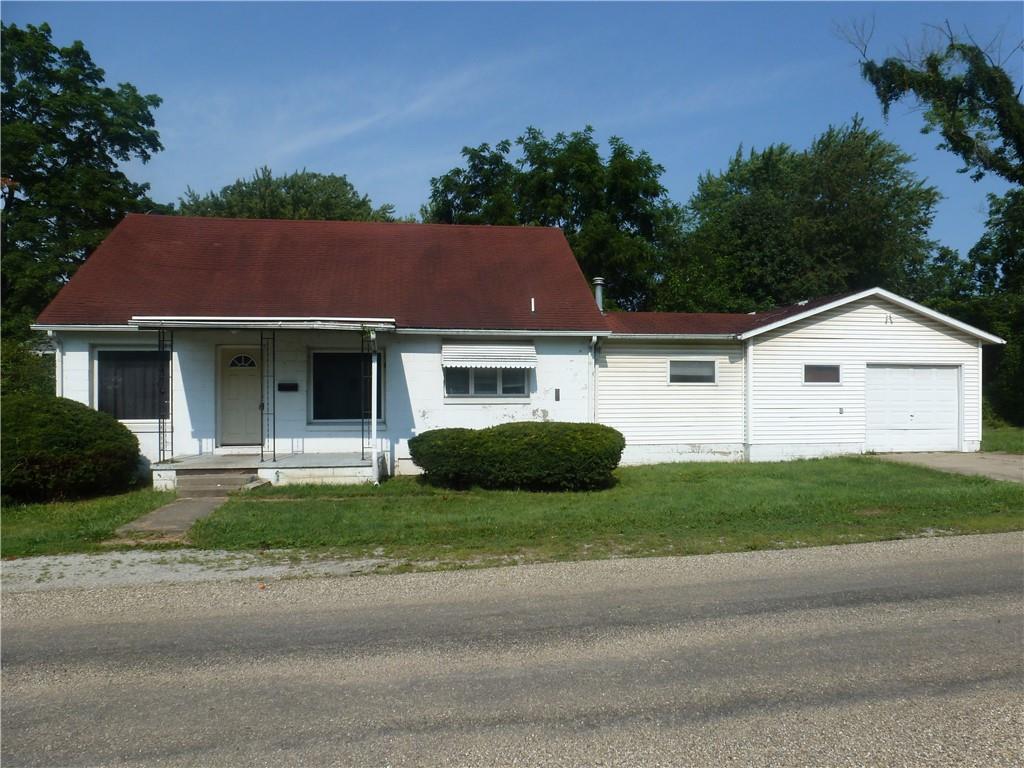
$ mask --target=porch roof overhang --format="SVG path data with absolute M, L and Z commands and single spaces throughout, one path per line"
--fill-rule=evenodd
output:
M 254 329 L 277 330 L 318 330 L 387 331 L 395 329 L 396 325 L 394 318 L 316 317 L 223 317 L 201 316 L 132 316 L 129 325 L 139 329 Z

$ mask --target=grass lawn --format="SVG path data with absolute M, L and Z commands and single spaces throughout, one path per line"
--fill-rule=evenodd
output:
M 992 426 L 984 425 L 982 435 L 982 451 L 998 451 L 1017 454 L 1024 454 L 1024 428 L 1006 425 L 1002 426 Z
M 123 494 L 86 500 L 42 504 L 6 505 L 0 518 L 0 555 L 6 557 L 95 551 L 102 548 L 99 543 L 112 537 L 116 528 L 172 500 L 174 493 L 140 490 Z
M 1024 529 L 1024 486 L 944 473 L 862 457 L 769 464 L 673 464 L 619 469 L 617 486 L 605 491 L 582 493 L 537 493 L 472 490 L 456 492 L 432 488 L 413 478 L 396 478 L 379 486 L 315 486 L 270 488 L 239 496 L 192 529 L 192 541 L 199 547 L 233 549 L 298 547 L 354 556 L 370 554 L 456 564 L 592 558 L 620 555 L 687 554 L 855 542 L 944 533 L 980 533 Z

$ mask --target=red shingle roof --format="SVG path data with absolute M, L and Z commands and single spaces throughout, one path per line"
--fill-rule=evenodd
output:
M 674 335 L 733 334 L 742 332 L 749 327 L 752 316 L 743 314 L 721 313 L 626 312 L 614 312 L 606 315 L 606 319 L 613 334 L 659 335 Z
M 643 335 L 731 335 L 745 332 L 841 298 L 834 295 L 754 314 L 718 313 L 598 312 L 589 287 L 561 230 L 550 228 L 434 225 L 420 224 L 228 219 L 129 214 L 111 233 L 37 319 L 43 325 L 91 325 L 126 324 L 134 316 L 345 318 L 394 318 L 398 327 L 443 329 L 595 331 Z
M 731 335 L 743 333 L 821 306 L 853 293 L 816 298 L 789 306 L 771 309 L 751 314 L 729 313 L 620 312 L 606 314 L 606 320 L 613 334 L 655 335 Z
M 562 231 L 549 228 L 430 225 L 423 224 L 224 219 L 130 214 L 117 226 L 39 317 L 40 324 L 125 324 L 134 316 L 306 317 L 394 318 L 399 327 L 422 328 L 596 331 L 607 328 Z

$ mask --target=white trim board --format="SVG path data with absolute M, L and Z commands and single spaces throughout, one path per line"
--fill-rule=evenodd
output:
M 793 323 L 865 298 L 880 297 L 902 307 L 918 313 L 992 344 L 1005 344 L 1006 340 L 962 322 L 881 288 L 878 287 L 840 298 L 828 303 L 782 319 L 740 334 L 736 337 L 742 341 Z

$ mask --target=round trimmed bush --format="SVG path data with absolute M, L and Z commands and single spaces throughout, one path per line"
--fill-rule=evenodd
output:
M 4 395 L 2 402 L 2 428 L 0 432 L 0 452 L 2 456 L 2 492 L 6 496 L 19 501 L 43 501 L 120 492 L 131 488 L 139 478 L 139 448 L 137 439 L 126 427 L 111 416 L 69 399 L 26 393 Z
M 478 485 L 487 488 L 517 488 L 537 490 L 577 490 L 607 487 L 613 482 L 612 473 L 620 460 L 626 442 L 619 431 L 600 424 L 556 422 L 515 422 L 481 430 L 451 429 L 429 431 L 410 440 L 409 445 L 412 458 L 424 471 L 427 479 L 438 484 L 455 487 Z
M 452 487 L 463 487 L 473 484 L 475 477 L 476 448 L 475 444 L 476 430 L 465 428 L 445 428 L 428 431 L 410 438 L 409 443 L 410 454 L 414 462 L 424 470 L 428 480 L 437 484 Z

